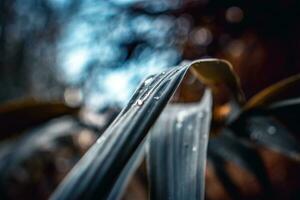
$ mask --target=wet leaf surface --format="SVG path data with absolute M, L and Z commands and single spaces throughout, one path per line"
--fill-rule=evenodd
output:
M 152 79 L 143 83 L 137 90 L 130 102 L 106 131 L 98 140 L 75 167 L 52 196 L 51 199 L 107 199 L 123 170 L 138 147 L 146 136 L 148 131 L 153 124 L 164 107 L 167 103 L 185 74 L 186 68 L 176 68 L 167 72 L 163 72 Z
M 149 139 L 148 164 L 150 183 L 150 198 L 154 200 L 165 199 L 179 200 L 182 199 L 196 200 L 204 198 L 204 177 L 207 143 L 208 139 L 211 114 L 212 100 L 211 92 L 208 89 L 199 103 L 193 103 L 169 104 L 163 112 L 153 128 Z
M 163 109 L 169 101 L 182 80 L 186 72 L 190 66 L 188 66 L 174 68 L 154 76 L 148 77 L 140 86 L 136 91 L 129 103 L 118 116 L 110 126 L 73 169 L 51 197 L 52 200 L 57 199 L 107 199 L 109 196 L 123 170 L 147 135 L 148 131 L 157 119 Z M 199 62 L 219 64 L 220 60 L 200 60 L 192 62 L 192 68 L 199 68 L 195 64 Z M 200 161 L 199 163 L 205 162 L 205 159 Z

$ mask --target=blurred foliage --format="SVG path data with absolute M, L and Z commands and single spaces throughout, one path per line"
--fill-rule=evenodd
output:
M 19 133 L 25 130 L 40 124 L 54 118 L 65 115 L 75 115 L 79 112 L 79 108 L 72 108 L 67 106 L 61 102 L 37 102 L 33 100 L 22 100 L 24 101 L 6 103 L 6 104 L 0 106 L 0 119 L 1 123 L 0 127 L 1 131 L 0 139 L 5 139 L 13 136 L 14 134 Z
M 30 0 L 25 4 L 20 0 L 1 0 L 1 32 L 0 49 L 1 71 L 0 75 L 1 87 L 0 97 L 3 101 L 18 97 L 29 96 L 45 99 L 60 99 L 64 97 L 65 89 L 69 89 L 78 95 L 79 99 L 89 105 L 100 107 L 111 103 L 124 104 L 130 96 L 140 80 L 145 76 L 177 63 L 185 59 L 193 59 L 205 57 L 214 57 L 223 58 L 231 62 L 241 79 L 241 85 L 248 98 L 269 85 L 279 80 L 294 74 L 299 71 L 299 63 L 297 54 L 299 47 L 299 29 L 297 25 L 298 1 L 293 0 L 289 1 L 280 0 L 272 1 L 230 1 L 178 0 L 174 1 L 160 0 L 150 1 L 120 0 L 100 1 L 90 0 L 86 1 L 78 0 L 73 1 L 65 0 Z M 265 74 L 264 78 L 256 77 Z M 68 90 L 66 95 L 70 94 Z

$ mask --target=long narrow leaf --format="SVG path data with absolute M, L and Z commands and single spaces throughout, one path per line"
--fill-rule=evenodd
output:
M 201 60 L 195 61 L 189 65 L 182 67 L 172 69 L 164 73 L 154 76 L 149 77 L 139 88 L 133 96 L 129 103 L 105 132 L 98 140 L 69 174 L 51 197 L 52 200 L 57 199 L 107 199 L 117 182 L 119 177 L 132 156 L 146 136 L 148 131 L 154 123 L 165 106 L 171 98 L 189 68 L 197 68 L 197 63 L 209 63 L 210 67 L 214 63 L 217 65 L 223 65 L 224 61 L 209 59 L 211 60 Z
M 150 78 L 144 82 L 138 90 L 129 104 L 106 131 L 98 140 L 75 167 L 52 196 L 51 199 L 107 199 L 127 163 L 145 137 L 148 131 L 172 95 L 186 72 L 187 68 L 177 68 Z
M 144 157 L 145 142 L 143 142 L 138 148 L 128 162 L 125 167 L 122 171 L 121 174 L 113 187 L 112 192 L 111 190 L 109 197 L 108 196 L 107 200 L 114 200 L 119 199 L 121 198 L 128 183 L 130 179 L 133 175 L 135 171 L 142 161 Z
M 231 134 L 230 130 L 225 129 L 219 137 L 213 138 L 209 141 L 208 148 L 208 155 L 212 156 L 217 157 L 226 161 L 232 162 L 245 169 L 253 175 L 254 175 L 264 189 L 265 192 L 269 194 L 271 186 L 264 164 L 260 156 L 255 149 L 249 146 L 238 140 L 235 136 Z
M 239 190 L 237 186 L 233 181 L 230 176 L 227 172 L 225 168 L 225 166 L 226 160 L 222 157 L 218 155 L 208 151 L 208 161 L 212 163 L 212 167 L 214 168 L 214 171 L 219 180 L 222 184 L 224 188 L 227 192 L 230 197 L 234 200 L 238 200 L 241 199 L 241 195 Z
M 206 151 L 211 114 L 212 99 L 210 91 L 208 89 L 200 103 L 180 104 L 172 104 L 168 105 L 153 128 L 150 135 L 148 159 L 150 183 L 150 197 L 154 200 L 166 199 L 179 200 L 185 199 L 192 200 L 199 200 L 204 198 L 204 174 L 206 159 Z
M 252 114 L 252 115 L 243 117 L 236 121 L 232 124 L 230 126 L 238 136 L 244 137 L 250 139 L 255 142 L 259 144 L 284 154 L 292 158 L 296 159 L 300 159 L 300 144 L 287 128 L 277 120 L 267 115 L 256 115 Z
M 297 92 L 299 96 L 300 78 L 300 73 L 296 75 L 292 76 L 277 83 L 268 87 L 257 94 L 249 100 L 245 106 L 245 109 L 249 110 L 250 109 L 256 107 L 260 107 L 264 105 L 266 105 L 279 100 L 283 98 L 290 98 L 288 93 L 293 93 Z
M 281 122 L 298 138 L 300 138 L 299 120 L 300 112 L 300 98 L 295 98 L 297 99 L 291 99 L 274 103 L 264 109 L 265 113 L 269 115 L 273 116 Z

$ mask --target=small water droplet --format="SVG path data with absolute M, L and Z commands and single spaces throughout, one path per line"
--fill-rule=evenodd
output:
M 153 98 L 156 100 L 159 100 L 161 98 L 157 96 Z
M 177 122 L 176 124 L 176 128 L 180 129 L 182 126 L 182 122 Z
M 267 130 L 268 134 L 272 135 L 276 133 L 276 128 L 274 126 L 270 126 L 270 128 L 269 126 Z
M 178 123 L 179 122 L 183 122 L 184 118 L 185 117 L 181 114 L 179 114 L 177 118 Z
M 106 137 L 104 136 L 102 136 L 98 138 L 96 142 L 98 144 L 102 144 L 106 139 Z
M 203 139 L 207 139 L 208 137 L 208 135 L 207 134 L 203 134 L 202 137 Z
M 142 106 L 144 102 L 142 101 L 144 100 L 138 99 L 137 101 L 137 105 L 140 106 Z
M 160 73 L 163 75 L 164 75 L 167 73 L 165 72 Z
M 150 77 L 144 81 L 144 85 L 146 86 L 150 84 L 150 82 L 151 84 L 154 78 L 152 75 L 151 77 Z
M 203 112 L 199 112 L 197 115 L 197 116 L 200 120 L 203 116 L 204 115 Z
M 194 146 L 192 149 L 193 152 L 197 151 L 197 147 Z

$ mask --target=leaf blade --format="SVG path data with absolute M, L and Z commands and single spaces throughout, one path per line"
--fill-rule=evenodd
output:
M 187 199 L 192 200 L 203 199 L 204 195 L 204 174 L 206 155 L 206 150 L 211 114 L 212 98 L 210 92 L 207 90 L 204 95 L 203 99 L 200 103 L 182 104 L 171 104 L 167 106 L 151 131 L 149 142 L 148 161 L 150 181 L 150 198 L 155 200 L 164 199 L 170 199 L 174 200 Z
M 245 106 L 245 110 L 248 110 L 255 107 L 259 107 L 263 106 L 280 99 L 283 96 L 287 96 L 289 91 L 289 90 L 298 91 L 299 91 L 300 83 L 300 74 L 298 74 L 278 82 L 263 90 L 250 99 Z

